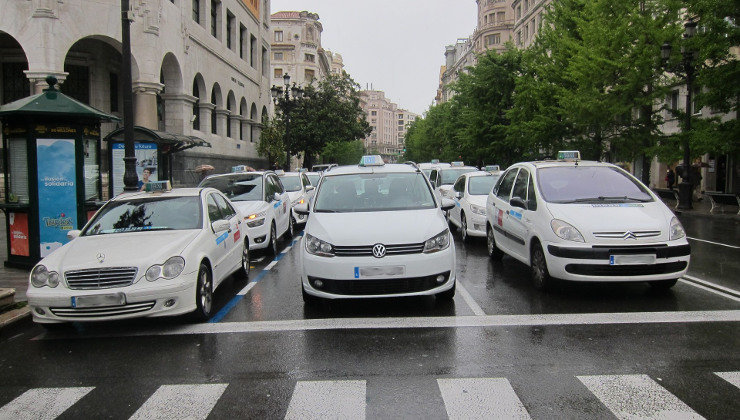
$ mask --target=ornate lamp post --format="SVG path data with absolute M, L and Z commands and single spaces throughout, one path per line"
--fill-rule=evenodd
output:
M 679 190 L 679 198 L 678 209 L 687 210 L 692 209 L 692 197 L 693 183 L 695 181 L 691 175 L 690 154 L 690 138 L 692 118 L 693 87 L 695 76 L 695 68 L 696 52 L 686 47 L 681 47 L 682 57 L 682 62 L 678 65 L 672 67 L 669 63 L 672 49 L 672 45 L 666 41 L 661 47 L 661 57 L 664 67 L 676 73 L 682 73 L 685 77 L 685 82 L 687 91 L 686 98 L 686 106 L 685 127 L 683 135 L 683 171 L 682 182 L 678 184 Z M 684 24 L 685 30 L 683 36 L 684 40 L 689 40 L 696 34 L 697 24 L 694 20 L 690 20 Z
M 121 0 L 122 43 L 122 72 L 123 93 L 122 97 L 123 101 L 124 146 L 124 159 L 125 165 L 124 180 L 124 191 L 137 191 L 138 177 L 136 173 L 136 159 L 134 149 L 134 134 L 133 109 L 131 63 L 130 30 L 130 24 L 132 17 L 129 5 L 129 0 Z
M 284 142 L 286 149 L 286 161 L 283 168 L 286 172 L 290 170 L 290 166 L 292 147 L 290 136 L 290 114 L 297 105 L 299 100 L 303 99 L 304 90 L 293 83 L 292 88 L 290 85 L 290 77 L 287 73 L 283 75 L 284 87 L 272 85 L 271 92 L 276 108 L 280 110 L 283 115 L 285 126 Z

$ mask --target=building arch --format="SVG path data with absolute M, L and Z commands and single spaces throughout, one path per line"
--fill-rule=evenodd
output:
M 250 133 L 250 142 L 253 142 L 259 138 L 258 128 L 258 124 L 260 123 L 257 107 L 255 103 L 252 103 L 250 111 L 251 128 Z
M 247 124 L 246 120 L 248 119 L 248 104 L 245 98 L 243 96 L 240 101 L 239 110 L 239 114 L 242 118 L 240 125 L 239 140 L 246 140 L 249 135 L 249 131 L 244 129 L 246 124 Z
M 192 124 L 194 130 L 201 130 L 201 126 L 200 105 L 203 101 L 207 99 L 205 96 L 206 92 L 205 82 L 203 76 L 198 72 L 193 79 L 192 91 L 192 96 L 196 98 L 193 104 L 192 117 Z
M 226 106 L 226 110 L 229 112 L 227 116 L 227 131 L 226 136 L 230 138 L 233 136 L 232 123 L 235 120 L 231 117 L 236 114 L 236 101 L 235 97 L 234 92 L 230 90 L 227 95 Z
M 213 86 L 211 90 L 211 104 L 215 106 L 211 112 L 211 134 L 219 134 L 218 125 L 217 111 L 223 108 L 223 100 L 220 85 L 216 82 Z
M 31 94 L 31 85 L 24 71 L 29 69 L 28 59 L 25 51 L 19 41 L 7 32 L 0 31 L 0 51 L 3 51 L 2 61 L 0 59 L 0 105 L 18 100 Z

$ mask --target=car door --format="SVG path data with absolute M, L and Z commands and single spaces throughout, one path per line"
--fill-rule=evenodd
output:
M 531 211 L 510 204 L 507 219 L 506 227 L 507 235 L 510 241 L 511 250 L 522 259 L 527 259 L 527 246 L 529 234 L 531 227 Z M 510 200 L 519 199 L 526 205 L 527 201 L 528 186 L 530 179 L 529 171 L 525 168 L 521 168 L 518 173 L 516 180 L 513 187 Z
M 241 260 L 243 247 L 242 246 L 243 242 L 241 228 L 241 217 L 238 217 L 235 209 L 231 206 L 226 198 L 219 194 L 214 194 L 215 200 L 221 211 L 222 216 L 222 220 L 228 220 L 230 224 L 229 237 L 225 240 L 227 252 L 227 262 L 226 275 L 230 274 L 241 266 Z M 216 286 L 220 280 L 215 280 Z
M 206 199 L 207 210 L 209 221 L 208 229 L 212 237 L 207 246 L 209 252 L 207 253 L 211 259 L 213 266 L 213 277 L 214 281 L 219 281 L 226 276 L 227 271 L 231 268 L 228 260 L 229 254 L 228 239 L 231 233 L 227 231 L 217 233 L 213 229 L 212 224 L 217 221 L 223 220 L 224 216 L 221 211 L 221 207 L 217 204 L 216 197 L 216 193 L 209 193 Z
M 453 188 L 453 199 L 455 203 L 455 207 L 450 211 L 450 219 L 455 226 L 461 226 L 461 219 L 462 205 L 461 201 L 463 198 L 464 192 L 464 188 L 466 177 L 462 176 L 454 183 Z
M 312 186 L 308 177 L 305 173 L 301 173 L 300 177 L 304 192 L 305 198 L 305 202 L 310 208 L 310 204 L 315 194 L 315 188 L 308 188 Z
M 275 210 L 276 227 L 277 235 L 280 236 L 288 229 L 289 223 L 289 212 L 291 207 L 289 198 L 282 185 L 282 184 L 277 176 L 272 174 L 267 176 L 267 180 L 271 185 L 271 189 L 274 193 L 278 193 L 281 199 L 272 203 Z
M 511 244 L 506 230 L 509 222 L 507 218 L 510 206 L 509 201 L 511 193 L 519 168 L 511 168 L 504 174 L 496 192 L 493 202 L 492 209 L 494 238 L 499 248 L 511 254 Z

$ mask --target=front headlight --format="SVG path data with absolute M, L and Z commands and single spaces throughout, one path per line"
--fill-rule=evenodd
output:
M 575 227 L 568 223 L 558 219 L 553 219 L 551 222 L 551 227 L 553 231 L 556 235 L 562 239 L 570 241 L 579 242 L 585 242 L 583 237 L 581 233 Z
M 486 211 L 485 207 L 479 206 L 473 204 L 472 203 L 470 207 L 472 212 L 476 214 L 485 216 L 486 215 Z
M 440 251 L 445 249 L 449 247 L 450 242 L 449 237 L 449 229 L 445 229 L 444 231 L 426 241 L 425 241 L 423 253 L 431 253 Z
M 266 214 L 266 212 L 264 211 L 262 212 L 249 214 L 249 215 L 245 217 L 245 220 L 249 221 L 257 219 L 265 216 Z
M 59 277 L 58 273 L 53 271 L 49 271 L 44 265 L 38 264 L 32 271 L 30 277 L 30 282 L 33 287 L 40 288 L 46 286 L 53 288 L 57 287 L 59 283 Z
M 258 227 L 263 225 L 265 221 L 265 218 L 259 218 L 261 219 L 251 220 L 247 221 L 247 223 L 248 227 L 253 228 Z
M 333 246 L 329 243 L 325 241 L 319 239 L 309 234 L 305 234 L 305 245 L 306 251 L 310 254 L 319 256 L 330 257 L 334 257 L 334 250 Z
M 145 274 L 146 279 L 151 282 L 152 282 L 160 278 L 172 279 L 180 275 L 183 271 L 185 267 L 185 262 L 183 258 L 179 256 L 170 257 L 163 265 L 154 265 L 148 268 Z
M 674 240 L 683 238 L 686 236 L 685 231 L 677 217 L 674 216 L 671 220 L 670 227 L 670 237 L 669 235 L 670 240 Z

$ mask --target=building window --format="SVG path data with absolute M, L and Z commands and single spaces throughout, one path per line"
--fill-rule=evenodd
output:
M 275 52 L 273 56 L 273 59 L 276 61 L 282 61 L 283 59 L 283 53 L 281 52 Z
M 283 70 L 280 68 L 275 68 L 274 71 L 274 78 L 277 79 L 282 78 L 283 76 Z
M 314 31 L 312 27 L 308 27 L 307 30 L 306 34 L 307 41 L 314 41 Z
M 269 73 L 269 64 L 270 66 L 269 54 L 267 48 L 263 47 L 262 48 L 262 52 L 261 56 L 262 64 L 262 72 L 263 76 L 268 77 Z
M 515 17 L 517 21 L 521 19 L 521 6 L 517 6 L 516 11 L 516 13 Z
M 193 105 L 193 130 L 200 130 L 199 106 L 200 94 L 197 83 L 194 80 L 193 87 L 193 95 L 196 99 Z
M 232 50 L 234 46 L 233 37 L 234 39 L 234 33 L 235 25 L 234 27 L 235 16 L 227 10 L 227 17 L 226 26 L 227 36 L 226 34 L 227 48 Z
M 670 95 L 669 98 L 669 106 L 671 110 L 676 111 L 678 110 L 679 90 L 673 90 Z
M 315 62 L 315 55 L 306 53 L 308 54 L 305 54 L 305 61 L 308 62 Z
M 192 17 L 195 22 L 199 24 L 201 23 L 200 18 L 200 0 L 192 0 Z
M 497 15 L 497 20 L 499 24 L 503 24 L 505 21 L 505 12 L 498 12 Z
M 313 82 L 315 75 L 315 74 L 314 70 L 305 69 L 305 80 L 309 83 Z
M 377 111 L 373 110 L 372 112 L 371 110 L 371 115 L 373 116 L 377 116 Z
M 241 59 L 244 59 L 246 52 L 247 29 L 241 23 L 240 25 L 239 46 L 239 54 Z
M 254 68 L 256 68 L 256 55 L 255 57 L 256 52 L 255 51 L 256 45 L 255 45 L 257 41 L 256 37 L 252 35 L 250 35 L 249 52 L 249 59 L 250 65 Z
M 119 88 L 118 75 L 115 73 L 109 73 L 109 92 L 110 112 L 119 112 Z
M 275 31 L 274 34 L 274 41 L 277 42 L 282 42 L 283 40 L 283 31 Z
M 501 43 L 500 34 L 493 34 L 485 37 L 485 42 L 486 46 L 493 45 L 497 45 Z
M 211 0 L 211 20 L 210 24 L 212 37 L 219 38 L 219 14 L 220 2 L 215 0 Z

